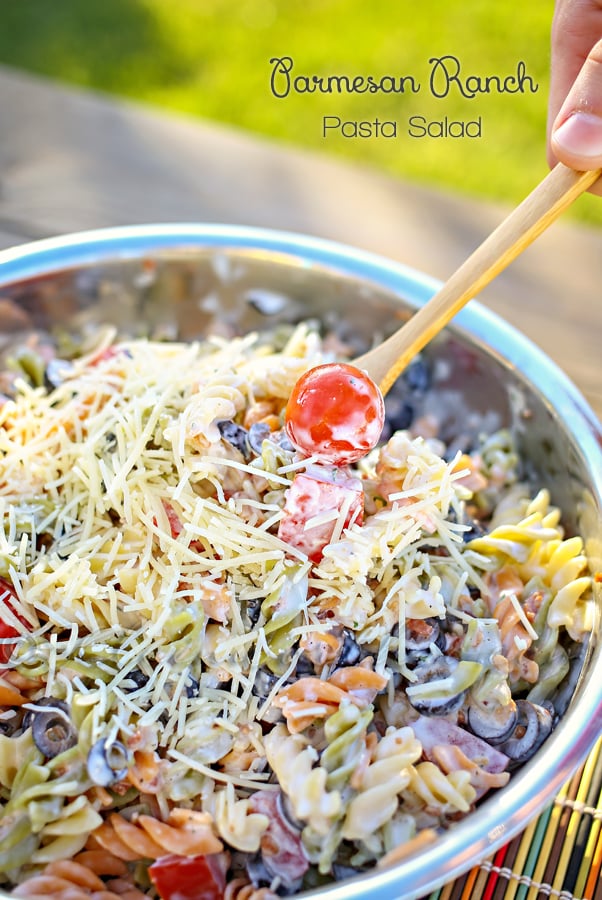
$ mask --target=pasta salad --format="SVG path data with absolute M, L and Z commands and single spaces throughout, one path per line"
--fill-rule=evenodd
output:
M 4 375 L 0 414 L 0 885 L 14 896 L 164 898 L 269 898 L 292 894 L 386 864 L 467 815 L 487 792 L 506 785 L 513 769 L 532 756 L 555 725 L 554 691 L 569 670 L 568 647 L 591 630 L 591 583 L 580 537 L 567 537 L 547 489 L 530 492 L 509 433 L 501 430 L 454 452 L 418 421 L 389 430 L 382 443 L 352 466 L 327 465 L 292 448 L 282 415 L 293 386 L 308 369 L 333 358 L 317 331 L 303 323 L 279 340 L 255 335 L 191 343 L 121 340 L 109 331 L 92 349 L 61 360 L 48 350 L 38 375 Z

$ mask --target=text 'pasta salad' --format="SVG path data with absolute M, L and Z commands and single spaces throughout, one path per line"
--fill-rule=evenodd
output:
M 162 898 L 265 898 L 292 894 L 386 864 L 466 815 L 487 792 L 505 785 L 515 767 L 533 755 L 555 725 L 554 692 L 569 670 L 568 648 L 591 630 L 591 583 L 580 537 L 566 537 L 547 489 L 533 494 L 524 482 L 509 432 L 499 431 L 456 453 L 415 423 L 395 431 L 353 466 L 327 465 L 292 448 L 283 425 L 286 402 L 302 373 L 331 358 L 319 334 L 302 324 L 277 341 L 255 336 L 190 343 L 105 339 L 90 351 L 62 360 L 43 347 L 40 377 L 4 376 L 0 428 L 0 884 L 15 896 Z

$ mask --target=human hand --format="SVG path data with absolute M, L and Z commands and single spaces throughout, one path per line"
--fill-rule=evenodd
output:
M 602 0 L 557 0 L 552 27 L 552 61 L 548 116 L 548 159 L 551 166 L 558 161 L 578 170 L 589 170 L 602 167 Z M 602 179 L 598 179 L 591 191 L 602 195 Z

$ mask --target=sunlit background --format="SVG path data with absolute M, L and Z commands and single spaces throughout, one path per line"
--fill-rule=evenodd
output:
M 0 62 L 57 79 L 228 124 L 290 144 L 360 161 L 385 172 L 478 197 L 516 202 L 545 174 L 545 130 L 549 67 L 549 37 L 553 0 L 518 4 L 476 0 L 465 3 L 431 0 L 421 3 L 354 0 L 112 0 L 101 2 L 22 0 L 1 5 Z M 270 92 L 271 57 L 292 57 L 295 75 L 412 76 L 422 85 L 418 94 L 296 94 L 279 99 Z M 465 99 L 454 84 L 446 98 L 436 98 L 429 89 L 429 59 L 449 55 L 458 57 L 463 76 L 512 76 L 521 60 L 538 88 L 537 92 L 483 94 Z M 481 121 L 481 138 L 426 137 L 418 139 L 407 136 L 407 120 L 418 115 L 429 121 Z M 397 121 L 398 137 L 346 138 L 332 128 L 325 139 L 322 132 L 323 116 L 339 117 L 342 121 Z M 599 200 L 583 197 L 572 215 L 602 225 Z

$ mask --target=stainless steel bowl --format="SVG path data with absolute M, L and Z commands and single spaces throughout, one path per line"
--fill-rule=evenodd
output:
M 264 328 L 275 323 L 315 317 L 332 324 L 342 323 L 359 350 L 393 330 L 433 293 L 438 283 L 421 273 L 347 247 L 292 234 L 224 226 L 178 225 L 122 228 L 84 233 L 25 245 L 0 253 L 0 353 L 32 328 L 86 329 L 95 323 L 110 321 L 131 334 L 155 333 L 167 338 L 192 338 L 217 328 L 240 332 Z M 442 416 L 446 438 L 484 425 L 512 427 L 534 485 L 550 487 L 554 501 L 564 510 L 567 529 L 584 535 L 593 570 L 602 571 L 602 429 L 580 394 L 552 362 L 528 340 L 477 303 L 470 304 L 425 352 L 437 361 L 435 382 L 425 404 Z M 596 630 L 575 660 L 559 701 L 566 708 L 560 724 L 537 754 L 509 782 L 433 844 L 395 866 L 312 892 L 330 900 L 418 898 L 462 873 L 511 839 L 547 804 L 592 747 L 602 728 L 602 657 L 599 628 L 602 593 L 598 584 Z

